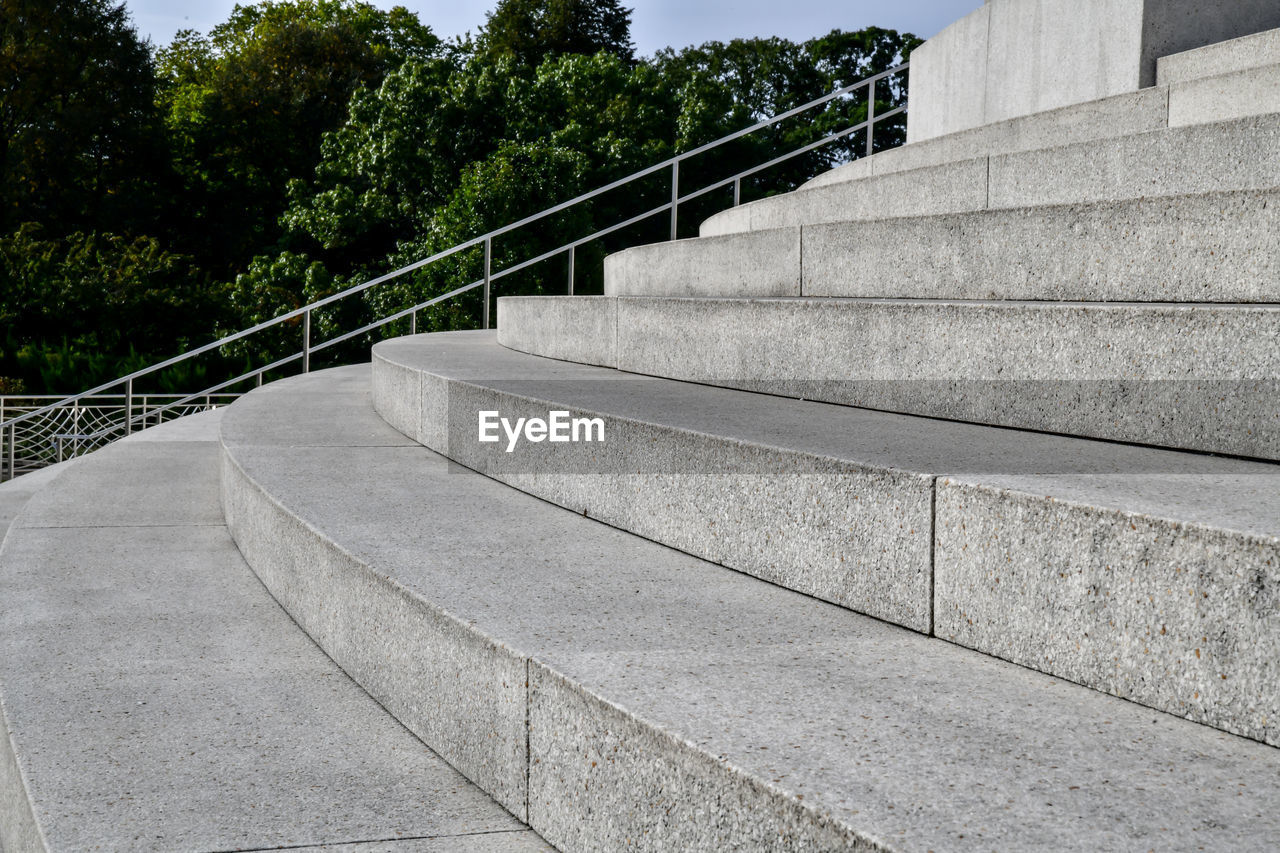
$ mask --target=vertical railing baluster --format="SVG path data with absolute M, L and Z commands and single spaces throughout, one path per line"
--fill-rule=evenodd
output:
M 309 373 L 310 367 L 311 333 L 311 311 L 307 310 L 304 314 L 303 353 L 303 373 Z
M 410 316 L 410 335 L 417 335 L 417 310 L 415 309 Z
M 576 246 L 570 243 L 568 255 L 568 295 L 574 295 L 575 273 L 575 254 Z
M 677 225 L 679 190 L 679 160 L 675 160 L 672 165 L 671 195 L 670 240 L 677 240 Z
M 483 319 L 483 328 L 487 330 L 490 326 L 491 257 L 492 253 L 492 241 L 491 237 L 486 237 L 484 244 L 484 284 L 483 289 L 484 303 L 482 315 Z
M 733 195 L 733 205 L 736 207 L 740 205 L 741 193 L 741 177 L 735 177 L 733 186 L 734 190 Z
M 125 410 L 125 432 L 126 436 L 132 433 L 133 386 L 133 380 L 131 378 L 126 381 L 124 406 Z
M 870 156 L 874 153 L 873 144 L 874 121 L 875 111 L 875 82 L 873 79 L 868 85 L 867 133 L 866 155 Z

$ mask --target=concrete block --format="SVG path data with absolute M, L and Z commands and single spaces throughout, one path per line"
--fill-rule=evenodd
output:
M 1243 71 L 1269 65 L 1280 64 L 1280 29 L 1271 29 L 1265 31 L 1161 57 L 1157 61 L 1157 86 L 1170 86 L 1195 80 Z
M 1266 190 L 1280 186 L 1280 115 L 1271 115 L 1209 125 L 1202 125 L 1038 151 L 992 156 L 990 161 L 989 208 L 1003 208 L 1240 190 Z
M 908 142 L 915 142 L 1019 116 L 1139 90 L 1156 84 L 1157 58 L 1280 26 L 1280 9 L 1270 0 L 1239 0 L 1228 5 L 1205 3 L 1198 0 L 993 0 L 923 44 L 912 55 Z
M 704 222 L 700 234 L 705 237 L 737 231 L 775 229 L 824 222 L 876 219 L 980 210 L 987 206 L 987 161 L 985 157 L 900 173 L 893 173 L 852 183 L 816 187 L 752 202 L 711 217 Z
M 619 368 L 636 373 L 890 411 L 1146 444 L 1280 459 L 1280 366 L 1273 342 L 1279 335 L 1280 309 L 1268 306 L 996 302 L 943 302 L 928 300 L 680 300 L 619 298 Z
M 416 459 L 402 448 L 367 448 L 367 453 L 397 457 L 376 468 L 336 447 L 318 449 L 312 462 L 262 473 L 261 486 L 348 553 L 365 555 L 372 574 L 454 616 L 472 632 L 529 654 L 530 813 L 534 829 L 565 850 L 607 849 L 629 837 L 639 849 L 812 848 L 859 849 L 891 839 L 905 849 L 1060 849 L 1063 840 L 1101 849 L 1199 845 L 1236 849 L 1264 845 L 1280 828 L 1268 804 L 1280 795 L 1280 759 L 1273 748 L 1213 731 L 855 614 L 671 551 L 502 486 L 457 465 L 437 474 L 428 450 Z M 305 488 L 289 484 L 325 471 L 355 494 L 349 496 L 321 481 Z M 948 455 L 969 445 L 954 440 L 935 452 Z M 344 610 L 352 599 L 334 596 L 329 606 Z M 496 519 L 477 536 L 475 520 Z M 424 516 L 439 522 L 423 531 Z
M 101 480 L 115 488 L 115 501 L 65 512 L 60 503 L 29 504 L 0 551 L 0 676 L 5 728 L 0 754 L 0 833 L 9 850 L 82 850 L 262 849 L 358 842 L 372 838 L 433 837 L 525 829 L 522 825 L 426 748 L 352 682 L 302 634 L 249 571 L 225 527 L 189 521 L 122 524 L 119 505 L 133 506 L 141 518 L 159 519 L 169 496 L 144 475 L 137 448 L 149 449 L 176 486 L 194 480 L 216 493 L 216 420 L 199 436 L 115 445 L 83 458 L 47 487 L 96 495 L 88 480 Z M 134 462 L 134 477 L 120 477 L 119 458 Z M 182 454 L 189 464 L 185 472 L 176 464 Z
M 478 834 L 445 836 L 430 838 L 385 841 L 298 848 L 295 853 L 555 853 L 554 849 L 529 829 Z
M 610 255 L 604 260 L 605 294 L 611 296 L 688 296 L 713 294 L 727 296 L 799 296 L 801 275 L 800 228 L 792 227 L 715 238 L 682 240 L 636 247 Z
M 319 488 L 341 495 L 354 504 L 363 504 L 372 498 L 357 485 L 371 486 L 422 453 L 418 448 L 342 447 L 343 466 L 326 459 L 327 471 L 315 467 L 316 449 L 238 447 L 223 465 L 223 498 L 228 524 L 244 557 L 270 592 L 321 648 L 398 720 L 498 802 L 523 820 L 526 800 L 525 657 L 474 632 L 450 615 L 384 579 L 359 553 L 340 547 L 287 509 L 299 499 L 284 490 L 287 483 L 313 497 Z M 266 493 L 258 481 L 267 476 L 277 487 Z M 363 475 L 352 479 L 353 465 Z
M 614 318 L 615 307 L 609 297 L 576 296 L 571 298 L 553 297 L 506 297 L 498 299 L 497 318 L 500 340 L 503 345 L 520 351 L 535 352 L 550 358 L 612 366 L 616 363 L 615 349 L 616 325 Z
M 1182 302 L 1280 302 L 1280 193 L 1273 190 L 1167 197 L 864 222 L 813 225 L 803 228 L 804 296 L 969 299 Z
M 1277 64 L 1249 69 L 1172 85 L 1169 92 L 1169 125 L 1173 127 L 1222 121 L 1256 115 L 1280 113 L 1280 60 Z
M 1151 88 L 1002 121 L 890 149 L 823 173 L 803 185 L 801 189 L 938 165 L 1000 153 L 1024 151 L 1158 130 L 1167 126 L 1168 92 Z M 854 166 L 861 166 L 860 172 L 851 171 Z
M 1119 476 L 1094 478 L 1092 493 L 1080 501 L 1081 484 L 1040 477 L 981 483 L 943 479 L 938 485 L 935 572 L 937 636 L 1222 729 L 1273 744 L 1280 744 L 1280 693 L 1276 663 L 1280 658 L 1280 537 L 1271 522 L 1256 525 L 1270 533 L 1240 533 L 1246 514 L 1234 513 L 1234 532 L 1203 524 L 1174 524 L 1141 512 L 1115 513 L 1099 499 Z M 1204 489 L 1203 478 L 1148 475 L 1147 492 Z M 1232 485 L 1263 505 L 1274 498 L 1275 476 Z

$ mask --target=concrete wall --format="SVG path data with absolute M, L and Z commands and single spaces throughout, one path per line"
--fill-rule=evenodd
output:
M 1155 84 L 1158 57 L 1280 26 L 1280 0 L 991 0 L 917 49 L 911 56 L 908 142 L 914 142 L 998 121 L 1132 91 Z

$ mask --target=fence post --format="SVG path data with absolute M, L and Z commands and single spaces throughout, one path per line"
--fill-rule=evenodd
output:
M 735 207 L 740 205 L 741 185 L 741 177 L 734 179 L 733 203 Z
M 304 314 L 303 353 L 303 373 L 309 373 L 310 363 L 311 337 L 311 311 L 308 309 Z
M 414 310 L 410 316 L 410 335 L 417 335 L 417 310 Z
M 572 243 L 569 248 L 568 263 L 568 295 L 574 295 L 575 263 L 575 254 L 576 246 Z
M 129 378 L 126 382 L 125 393 L 125 432 L 126 436 L 132 434 L 132 425 L 133 421 L 132 417 L 133 401 L 133 380 Z
M 871 157 L 873 153 L 873 139 L 875 108 L 875 81 L 873 80 L 868 85 L 867 135 L 866 155 Z
M 484 298 L 483 315 L 483 329 L 490 329 L 490 306 L 491 274 L 491 248 L 492 238 L 486 237 L 484 244 L 484 279 L 483 294 Z
M 9 432 L 8 459 L 8 479 L 13 479 L 16 475 L 16 423 L 10 425 Z
M 679 160 L 675 160 L 672 165 L 671 198 L 670 240 L 677 240 L 677 224 L 679 189 Z

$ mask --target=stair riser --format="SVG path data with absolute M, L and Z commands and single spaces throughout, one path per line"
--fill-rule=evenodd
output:
M 1280 358 L 1274 343 L 1280 336 L 1280 309 L 1242 306 L 1183 308 L 1158 305 L 1078 305 L 787 300 L 733 301 L 647 298 L 617 299 L 617 340 L 577 340 L 580 360 L 643 374 L 883 410 L 1168 447 L 1280 459 Z M 547 297 L 501 299 L 500 343 L 539 356 L 536 339 L 575 337 L 574 327 L 552 327 L 556 317 Z M 606 297 L 583 303 L 577 310 L 606 310 Z
M 943 479 L 938 483 L 935 558 L 935 632 L 939 637 L 1125 698 L 1275 745 L 1280 745 L 1280 635 L 1275 619 L 1280 610 L 1280 542 L 1190 525 L 1170 525 L 1145 517 L 1058 502 L 1004 489 Z
M 1157 59 L 1157 86 L 1163 87 L 1248 70 L 1260 66 L 1280 63 L 1280 29 L 1274 29 Z
M 930 631 L 929 572 L 933 483 L 929 476 L 857 465 L 762 447 L 747 447 L 708 436 L 604 415 L 604 444 L 520 444 L 515 452 L 506 452 L 506 439 L 496 444 L 477 442 L 478 412 L 495 410 L 513 423 L 520 417 L 548 417 L 545 401 L 421 373 L 424 385 L 444 384 L 445 402 L 423 406 L 419 418 L 392 415 L 392 425 L 418 423 L 408 434 L 459 463 L 533 495 L 661 543 L 772 582 L 922 632 Z M 375 374 L 405 372 L 405 368 L 379 359 Z M 570 417 L 598 415 L 569 409 Z M 384 395 L 374 398 L 380 412 Z
M 527 663 L 525 657 L 493 642 L 372 572 L 362 560 L 338 548 L 266 495 L 238 463 L 224 454 L 222 497 L 228 525 L 247 562 L 276 599 L 323 650 L 406 727 L 516 816 L 526 820 L 527 792 L 526 695 Z
M 1110 454 L 1080 475 L 1072 458 L 1099 447 L 1037 438 L 1044 457 L 1031 458 L 1017 433 L 952 432 L 938 441 L 979 446 L 1002 439 L 1008 443 L 980 452 L 966 476 L 882 449 L 895 427 L 850 409 L 848 429 L 879 464 L 862 464 L 637 421 L 597 408 L 574 407 L 573 399 L 619 400 L 643 392 L 643 379 L 545 382 L 449 379 L 450 369 L 400 364 L 393 345 L 375 347 L 374 374 L 400 375 L 385 387 L 403 387 L 412 373 L 446 387 L 418 417 L 395 416 L 447 441 L 433 447 L 469 468 L 632 533 L 873 616 L 926 632 L 933 612 L 935 634 L 963 645 L 1225 730 L 1280 744 L 1280 676 L 1271 664 L 1280 649 L 1280 631 L 1267 624 L 1258 590 L 1280 590 L 1280 540 L 1167 517 L 1108 491 L 1108 482 L 1143 483 L 1143 495 L 1186 494 L 1206 483 L 1185 458 L 1144 451 Z M 605 444 L 520 444 L 513 453 L 477 441 L 477 412 L 492 409 L 513 420 L 558 409 L 604 420 Z M 1211 488 L 1264 507 L 1279 478 L 1270 467 L 1202 460 L 1223 478 Z M 1176 612 L 1183 587 L 1170 599 L 1167 573 L 1190 572 L 1213 604 Z M 1227 637 L 1241 625 L 1251 625 L 1238 645 L 1210 657 L 1203 637 Z M 1076 588 L 1102 578 L 1102 590 L 1091 600 Z M 1104 583 L 1115 573 L 1125 573 L 1124 595 Z M 1055 607 L 1088 600 L 1088 610 Z M 1143 678 L 1152 671 L 1177 673 L 1177 677 Z M 1203 658 L 1184 660 L 1198 646 Z M 1027 464 L 1034 473 L 1012 474 Z
M 591 696 L 572 681 L 543 666 L 533 666 L 531 679 L 530 752 L 531 821 L 548 841 L 563 850 L 722 851 L 726 850 L 877 851 L 894 849 L 854 833 L 791 798 L 780 798 L 759 782 L 700 751 L 694 751 L 639 721 L 627 712 Z M 661 833 L 655 831 L 655 812 L 660 812 Z
M 700 230 L 702 236 L 812 224 L 932 215 L 991 209 L 1023 208 L 1243 190 L 1265 190 L 1280 187 L 1280 115 L 1272 114 L 1225 123 L 1181 128 L 1053 148 L 997 155 L 918 170 L 802 190 L 736 207 L 707 219 Z
M 999 153 L 1009 153 L 1148 132 L 1167 127 L 1168 92 L 1152 88 L 1087 103 L 1039 113 L 887 150 L 828 171 L 802 185 L 802 190 L 866 177 L 922 168 Z
M 1280 64 L 1277 64 L 1171 86 L 1169 104 L 1169 125 L 1175 127 L 1229 120 L 1262 113 L 1280 113 Z
M 833 223 L 642 246 L 611 255 L 605 265 L 605 294 L 619 296 L 775 297 L 794 296 L 1101 301 L 1220 302 L 1280 302 L 1280 191 L 1229 193 L 875 221 Z

